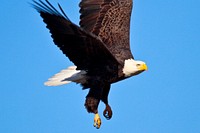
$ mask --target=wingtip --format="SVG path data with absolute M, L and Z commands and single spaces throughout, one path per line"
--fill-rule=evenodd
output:
M 64 18 L 70 21 L 69 19 L 60 5 L 61 4 L 58 4 L 59 10 L 60 8 L 61 13 L 47 0 L 44 1 L 44 2 L 41 0 L 35 1 L 37 0 L 32 0 L 32 3 L 29 3 L 30 5 L 40 13 L 47 13 L 53 15 L 59 16 Z

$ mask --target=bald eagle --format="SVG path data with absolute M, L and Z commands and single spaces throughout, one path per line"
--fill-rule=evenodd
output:
M 147 65 L 142 61 L 135 60 L 131 52 L 129 39 L 130 19 L 132 8 L 132 0 L 82 0 L 79 5 L 80 7 L 80 26 L 78 26 L 69 20 L 69 19 L 59 4 L 58 3 L 59 11 L 47 0 L 44 2 L 40 0 L 38 1 L 33 0 L 32 6 L 39 12 L 47 28 L 49 29 L 54 42 L 60 49 L 74 64 L 66 69 L 56 74 L 44 84 L 48 86 L 56 86 L 66 84 L 72 82 L 79 83 L 85 89 L 89 89 L 84 105 L 89 113 L 95 113 L 94 122 L 94 126 L 100 129 L 101 121 L 98 111 L 98 106 L 100 101 L 104 102 L 106 107 L 103 114 L 106 119 L 111 119 L 112 115 L 112 111 L 110 106 L 108 103 L 108 95 L 110 90 L 111 84 L 130 77 L 138 74 L 146 70 L 147 70 Z

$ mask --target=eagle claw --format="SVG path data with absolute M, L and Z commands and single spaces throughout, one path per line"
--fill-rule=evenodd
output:
M 110 106 L 108 105 L 106 105 L 106 107 L 103 113 L 104 117 L 108 120 L 110 120 L 112 117 L 112 111 Z
M 94 128 L 95 126 L 98 130 L 100 128 L 101 124 L 101 120 L 99 114 L 95 114 L 94 121 Z

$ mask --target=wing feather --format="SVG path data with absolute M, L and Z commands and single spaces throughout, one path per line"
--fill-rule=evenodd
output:
M 77 69 L 86 70 L 88 70 L 100 65 L 109 63 L 113 62 L 114 63 L 118 63 L 116 59 L 114 57 L 109 51 L 103 42 L 96 36 L 92 34 L 85 31 L 70 21 L 65 14 L 63 15 L 59 12 L 46 0 L 47 4 L 41 1 L 40 2 L 32 1 L 34 2 L 33 6 L 40 14 L 43 19 L 43 21 L 47 24 L 47 28 L 49 29 L 54 42 L 61 50 L 77 67 Z
M 130 49 L 129 39 L 130 29 L 130 20 L 132 8 L 132 0 L 82 0 L 79 5 L 80 5 L 80 11 L 81 15 L 80 17 L 81 21 L 80 22 L 80 26 L 84 29 L 89 32 L 91 32 L 101 38 L 101 39 L 107 46 L 114 56 L 121 62 L 128 58 L 133 58 Z

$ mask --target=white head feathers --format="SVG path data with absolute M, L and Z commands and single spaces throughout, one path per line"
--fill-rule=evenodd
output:
M 126 61 L 125 59 L 124 65 L 123 72 L 125 76 L 126 77 L 127 77 L 131 76 L 136 75 L 146 70 L 147 70 L 147 66 L 146 66 L 145 62 L 141 61 L 137 61 L 132 59 L 127 59 Z

